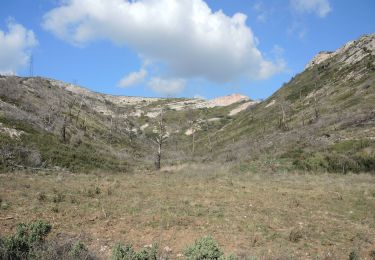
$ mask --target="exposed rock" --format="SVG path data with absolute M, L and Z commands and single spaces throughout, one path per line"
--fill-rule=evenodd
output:
M 4 133 L 10 136 L 10 138 L 15 139 L 19 139 L 24 132 L 22 131 L 11 128 L 5 127 L 1 122 L 0 124 L 0 133 Z
M 276 100 L 272 100 L 272 101 L 268 103 L 265 107 L 266 108 L 273 106 L 276 102 Z
M 143 125 L 140 127 L 140 130 L 143 131 L 150 125 L 147 123 Z
M 336 53 L 327 51 L 323 51 L 321 52 L 320 52 L 306 65 L 305 69 L 307 69 L 315 65 L 319 64 L 332 57 L 332 56 Z
M 195 99 L 179 101 L 168 104 L 168 108 L 179 111 L 181 110 L 190 109 L 209 108 L 227 106 L 243 101 L 248 101 L 249 97 L 239 94 L 231 94 L 233 95 L 222 96 L 224 97 L 219 97 L 209 100 L 199 99 Z
M 248 101 L 249 99 L 249 97 L 239 94 L 234 94 L 226 96 L 216 98 L 208 101 L 204 103 L 202 107 L 210 107 L 223 106 L 227 106 L 243 101 Z
M 325 51 L 324 52 L 320 52 L 306 65 L 305 69 L 308 69 L 314 66 L 322 63 L 328 59 L 334 57 L 338 57 L 338 62 L 342 62 L 346 65 L 352 65 L 361 60 L 368 55 L 375 55 L 375 34 L 363 35 L 360 39 L 355 41 L 351 41 L 347 43 L 340 48 L 333 52 L 329 52 Z
M 245 103 L 244 103 L 239 106 L 236 108 L 230 111 L 229 116 L 232 116 L 238 114 L 240 112 L 245 110 L 250 107 L 259 103 L 259 101 L 250 101 Z

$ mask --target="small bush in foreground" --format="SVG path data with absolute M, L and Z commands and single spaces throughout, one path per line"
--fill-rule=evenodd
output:
M 1 259 L 22 259 L 29 258 L 33 254 L 33 250 L 37 247 L 43 243 L 45 238 L 51 230 L 51 226 L 49 223 L 39 220 L 28 224 L 20 224 L 17 226 L 16 233 L 8 237 L 3 238 L 0 244 L 0 253 Z
M 211 236 L 207 236 L 200 239 L 196 240 L 194 244 L 188 247 L 185 251 L 185 258 L 188 260 L 198 260 L 202 259 L 213 260 L 219 259 L 223 254 L 223 253 L 220 249 L 218 244 Z
M 82 242 L 78 241 L 73 244 L 72 245 L 69 252 L 69 255 L 77 259 L 78 257 L 79 259 L 81 255 L 86 255 L 87 250 L 85 246 Z
M 225 256 L 224 255 L 219 246 L 217 242 L 210 236 L 207 236 L 202 238 L 195 241 L 193 245 L 189 246 L 185 251 L 185 259 L 188 260 L 234 260 L 238 259 L 237 257 L 233 255 Z
M 158 258 L 158 249 L 157 245 L 153 245 L 150 247 L 141 249 L 141 250 L 137 252 L 133 249 L 132 245 L 126 245 L 118 244 L 113 248 L 111 260 L 157 260 Z

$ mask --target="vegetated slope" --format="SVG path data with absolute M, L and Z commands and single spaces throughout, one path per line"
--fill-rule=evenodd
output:
M 83 88 L 57 81 L 38 77 L 25 78 L 12 76 L 0 76 L 0 160 L 2 169 L 35 168 L 50 168 L 56 166 L 75 171 L 89 171 L 97 169 L 104 169 L 116 171 L 130 171 L 132 166 L 143 167 L 152 167 L 156 149 L 151 137 L 162 107 L 169 137 L 163 158 L 170 162 L 186 158 L 190 152 L 188 131 L 203 113 L 212 128 L 219 128 L 229 120 L 225 117 L 234 109 L 238 110 L 238 106 L 249 101 L 247 97 L 239 95 L 233 95 L 212 100 L 188 99 L 170 99 L 115 96 L 101 94 L 92 92 Z
M 375 171 L 375 34 L 364 36 L 357 40 L 346 44 L 335 52 L 327 53 L 321 53 L 309 63 L 305 70 L 294 77 L 274 94 L 266 100 L 239 115 L 221 131 L 215 135 L 215 139 L 220 140 L 217 144 L 221 146 L 216 156 L 230 160 L 236 160 L 241 157 L 250 160 L 266 157 L 284 159 L 295 166 L 303 169 L 314 170 L 318 169 L 343 172 L 352 171 Z
M 163 164 L 176 164 L 188 161 L 205 161 L 240 162 L 241 167 L 256 162 L 273 162 L 270 169 L 274 170 L 274 163 L 290 168 L 295 167 L 309 170 L 348 171 L 375 171 L 375 35 L 367 35 L 345 45 L 335 52 L 322 52 L 309 63 L 304 71 L 293 78 L 264 102 L 254 102 L 241 95 L 233 95 L 206 101 L 199 99 L 170 99 L 115 96 L 100 94 L 66 83 L 38 77 L 26 78 L 7 76 L 0 77 L 0 160 L 2 169 L 23 168 L 49 168 L 57 166 L 76 171 L 91 171 L 99 168 L 116 171 L 128 171 L 134 168 L 151 168 L 155 159 L 156 148 L 152 138 L 162 107 L 168 138 L 163 145 Z

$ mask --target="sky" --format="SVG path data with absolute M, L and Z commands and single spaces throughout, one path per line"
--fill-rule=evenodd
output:
M 179 0 L 0 0 L 0 74 L 15 74 L 21 76 L 40 76 L 77 84 L 97 92 L 116 95 L 159 97 L 188 97 L 211 98 L 236 93 L 244 94 L 254 99 L 266 99 L 296 74 L 302 72 L 306 64 L 320 51 L 332 51 L 364 34 L 375 33 L 375 1 L 369 0 Z

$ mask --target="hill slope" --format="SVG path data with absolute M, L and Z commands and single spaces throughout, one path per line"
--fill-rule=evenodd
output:
M 37 77 L 31 78 L 25 78 L 10 76 L 1 76 L 0 81 L 0 118 L 1 164 L 3 168 L 41 168 L 57 166 L 73 170 L 86 170 L 103 169 L 121 171 L 129 171 L 134 165 L 148 167 L 153 165 L 155 148 L 151 137 L 162 107 L 170 142 L 166 143 L 167 147 L 164 157 L 171 160 L 185 158 L 190 149 L 187 145 L 189 137 L 189 130 L 198 120 L 203 112 L 207 123 L 214 128 L 220 128 L 227 121 L 226 117 L 231 111 L 238 112 L 244 107 L 238 107 L 245 103 L 249 106 L 256 103 L 251 101 L 247 97 L 237 94 L 206 101 L 199 99 L 170 99 L 117 96 L 106 95 L 92 92 L 86 89 L 54 80 Z
M 336 171 L 340 169 L 345 172 L 349 170 L 357 171 L 366 170 L 374 171 L 375 111 L 375 35 L 366 35 L 355 41 L 348 43 L 338 50 L 327 55 L 318 54 L 303 72 L 294 77 L 269 98 L 236 118 L 217 136 L 226 147 L 226 151 L 238 153 L 241 158 L 246 157 L 250 159 L 267 156 L 275 158 L 289 158 L 297 165 L 309 169 L 321 168 Z
M 130 171 L 135 168 L 152 167 L 156 150 L 152 138 L 162 107 L 168 138 L 163 153 L 163 162 L 170 164 L 189 161 L 234 161 L 246 166 L 258 161 L 285 165 L 288 169 L 294 167 L 310 170 L 346 171 L 375 171 L 375 35 L 366 35 L 355 41 L 351 42 L 334 52 L 321 52 L 309 63 L 304 71 L 293 78 L 264 102 L 255 102 L 238 94 L 206 101 L 198 99 L 171 99 L 113 96 L 95 93 L 80 87 L 50 79 L 1 76 L 0 81 L 0 156 L 2 169 L 63 167 L 73 171 L 88 171 L 96 169 L 119 171 Z

